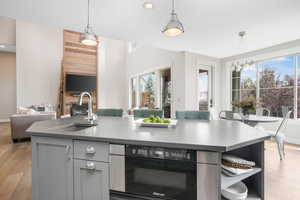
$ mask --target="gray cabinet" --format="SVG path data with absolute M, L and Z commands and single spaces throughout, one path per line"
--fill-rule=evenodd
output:
M 75 196 L 75 200 L 109 200 L 109 164 L 104 162 L 100 162 L 84 160 L 74 160 L 74 180 Z
M 113 190 L 118 191 L 125 192 L 125 156 L 117 155 L 110 155 L 110 189 Z
M 41 137 L 32 136 L 32 200 L 73 200 L 73 158 L 72 160 L 73 153 L 72 140 L 68 139 L 57 139 L 53 138 Z
M 220 194 L 220 166 L 216 165 L 207 164 L 203 164 L 197 163 L 197 200 L 216 200 L 220 199 L 221 195 Z

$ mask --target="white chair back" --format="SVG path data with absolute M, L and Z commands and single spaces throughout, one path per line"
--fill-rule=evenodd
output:
M 219 118 L 221 119 L 232 120 L 243 120 L 243 118 L 240 113 L 238 113 L 231 111 L 223 110 L 225 111 L 221 111 L 219 114 Z
M 214 107 L 210 107 L 212 108 L 209 108 L 210 116 L 210 120 L 217 120 L 218 116 L 218 114 L 215 108 Z
M 287 127 L 287 123 L 291 116 L 292 111 L 288 111 L 282 120 L 278 128 L 277 128 L 275 136 L 280 135 L 278 134 L 283 135 L 284 135 L 284 132 L 281 130 L 285 130 Z
M 282 116 L 285 117 L 289 111 L 289 107 L 287 106 L 281 106 Z
M 271 113 L 269 109 L 260 107 L 258 108 L 256 108 L 256 115 L 263 116 L 270 116 Z

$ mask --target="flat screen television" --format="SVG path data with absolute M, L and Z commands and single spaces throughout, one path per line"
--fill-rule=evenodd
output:
M 96 76 L 89 76 L 81 75 L 67 74 L 66 77 L 66 81 L 65 88 L 66 86 L 66 91 L 82 92 L 86 91 L 91 92 L 96 91 Z

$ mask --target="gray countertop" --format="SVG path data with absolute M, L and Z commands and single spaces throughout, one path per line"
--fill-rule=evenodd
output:
M 176 127 L 166 128 L 157 128 L 139 127 L 132 118 L 104 117 L 100 117 L 98 120 L 98 126 L 74 131 L 72 125 L 80 118 L 71 118 L 56 120 L 43 121 L 34 123 L 27 131 L 30 135 L 64 138 L 78 139 L 96 141 L 101 141 L 120 144 L 131 144 L 166 147 L 190 149 L 214 151 L 223 152 L 228 151 L 263 141 L 271 137 L 270 136 L 251 127 L 240 122 L 235 121 L 217 120 L 210 121 L 190 120 L 179 120 Z

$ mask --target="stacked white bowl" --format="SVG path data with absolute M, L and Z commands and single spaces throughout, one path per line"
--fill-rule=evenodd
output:
M 224 197 L 229 200 L 245 200 L 247 198 L 248 194 L 248 189 L 246 185 L 242 182 L 239 182 L 227 188 L 222 190 L 221 192 L 223 197 Z

